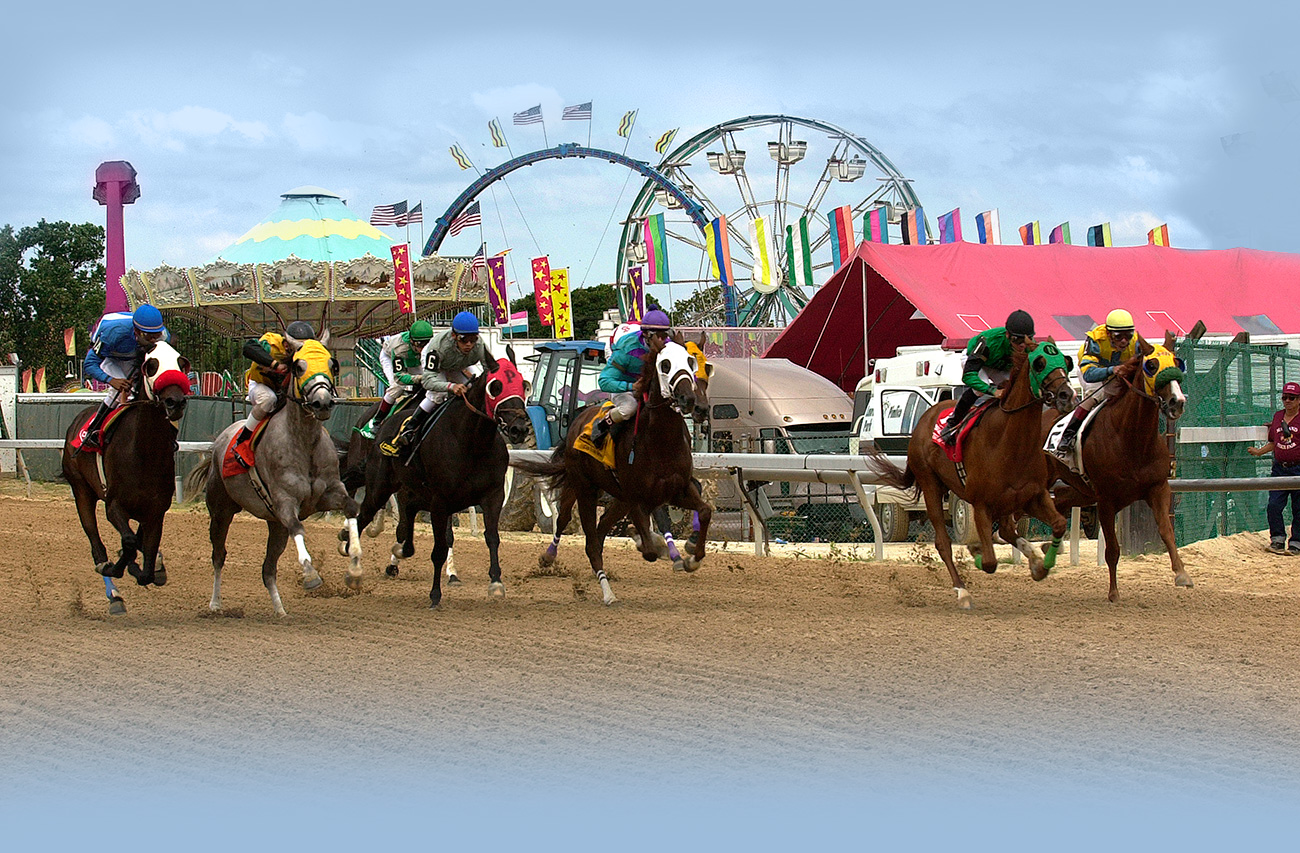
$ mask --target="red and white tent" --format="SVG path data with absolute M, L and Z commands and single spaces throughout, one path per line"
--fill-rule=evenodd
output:
M 865 360 L 895 355 L 899 346 L 937 344 L 960 346 L 980 330 L 1001 325 L 1012 310 L 1025 309 L 1035 318 L 1037 336 L 1076 341 L 1116 307 L 1132 312 L 1138 331 L 1146 337 L 1161 338 L 1166 330 L 1185 335 L 1200 320 L 1211 334 L 1300 334 L 1300 255 L 1242 249 L 1220 250 L 1186 250 L 1155 246 L 1097 248 L 1059 244 L 1027 246 L 962 243 L 915 246 L 861 243 L 849 261 L 829 279 L 764 356 L 789 359 L 827 377 L 850 393 L 865 372 Z

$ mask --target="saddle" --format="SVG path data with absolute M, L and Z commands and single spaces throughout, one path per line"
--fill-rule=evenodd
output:
M 1072 452 L 1061 453 L 1058 449 L 1061 438 L 1070 419 L 1068 415 L 1059 419 L 1052 427 L 1042 449 L 1064 464 L 1074 473 L 1078 474 L 1086 482 L 1090 482 L 1084 470 L 1082 458 L 1082 450 L 1085 437 L 1094 419 L 1109 400 L 1104 399 L 1089 412 L 1080 427 L 1076 437 L 1074 449 Z
M 616 442 L 613 428 L 601 444 L 597 446 L 592 437 L 592 432 L 594 424 L 614 408 L 614 404 L 608 400 L 601 403 L 596 415 L 583 426 L 575 438 L 573 448 L 591 457 L 604 467 L 611 471 L 615 469 L 615 450 Z
M 958 434 L 953 446 L 949 446 L 941 439 L 941 434 L 947 426 L 955 408 L 949 409 L 936 420 L 932 434 L 932 441 L 943 449 L 948 459 L 953 462 L 958 464 L 962 463 L 964 443 L 969 433 L 973 428 L 993 406 L 996 400 L 991 399 L 976 403 L 968 414 L 965 420 L 959 427 Z
M 98 445 L 88 441 L 88 428 L 96 413 L 92 411 L 80 425 L 76 434 L 70 443 L 73 450 L 102 454 L 107 446 L 110 436 L 110 430 L 131 403 L 127 403 L 116 407 L 108 414 L 100 431 L 100 441 Z
M 222 468 L 222 478 L 229 478 L 252 471 L 252 468 L 245 468 L 233 450 L 240 431 L 236 431 L 223 455 Z M 258 445 L 267 426 L 271 420 L 270 415 L 258 423 L 250 440 L 250 448 L 253 452 L 255 458 Z
M 403 463 L 408 466 L 412 465 L 418 456 L 419 449 L 434 427 L 453 402 L 461 398 L 451 394 L 446 400 L 436 406 L 420 428 L 418 432 L 404 448 L 396 445 L 396 441 L 400 431 L 389 440 L 380 444 L 380 451 L 383 455 L 396 458 L 400 456 Z M 397 407 L 384 419 L 386 423 L 393 414 L 405 407 L 405 403 L 401 408 Z M 411 395 L 410 400 L 416 400 L 420 395 Z M 413 411 L 410 416 L 415 416 Z

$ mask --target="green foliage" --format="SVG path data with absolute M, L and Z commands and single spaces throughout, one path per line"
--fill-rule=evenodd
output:
M 200 320 L 169 312 L 163 316 L 168 329 L 171 334 L 170 342 L 175 349 L 190 360 L 194 370 L 201 372 L 230 370 L 235 375 L 247 368 L 247 363 L 242 356 L 243 339 L 230 337 Z
M 723 303 L 722 284 L 706 288 L 702 289 L 687 299 L 678 299 L 674 304 L 670 315 L 675 325 L 690 326 L 724 326 L 725 314 Z
M 605 310 L 618 307 L 617 293 L 613 285 L 601 284 L 572 290 L 570 295 L 573 318 L 575 339 L 591 339 L 595 334 L 601 318 Z M 529 317 L 529 328 L 528 337 L 537 338 L 553 337 L 553 330 L 540 324 L 537 313 L 534 294 L 529 294 L 513 302 L 510 307 L 513 312 L 527 310 Z
M 23 364 L 32 368 L 45 367 L 51 386 L 56 386 L 65 372 L 64 329 L 76 328 L 79 356 L 84 354 L 90 325 L 101 315 L 104 305 L 104 228 L 90 223 L 46 222 L 43 218 L 38 224 L 15 231 L 9 224 L 0 229 L 0 353 L 17 352 Z

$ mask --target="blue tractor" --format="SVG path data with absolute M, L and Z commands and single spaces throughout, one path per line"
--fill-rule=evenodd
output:
M 608 399 L 610 395 L 598 388 L 599 375 L 606 362 L 604 343 L 597 341 L 581 340 L 577 341 L 548 341 L 536 345 L 536 366 L 527 402 L 527 410 L 531 418 L 538 450 L 549 450 L 563 443 L 575 412 L 585 406 Z

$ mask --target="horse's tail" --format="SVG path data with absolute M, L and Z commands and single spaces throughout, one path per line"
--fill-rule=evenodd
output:
M 919 497 L 920 489 L 914 473 L 909 464 L 901 471 L 882 453 L 874 448 L 867 451 L 864 455 L 866 459 L 868 469 L 879 477 L 884 484 L 898 489 L 911 491 L 910 500 L 915 500 Z
M 196 500 L 199 494 L 206 490 L 206 481 L 209 475 L 213 456 L 209 453 L 202 453 L 198 464 L 186 476 L 184 482 L 184 494 Z
M 549 461 L 544 463 L 513 459 L 510 464 L 521 472 L 534 477 L 545 479 L 549 488 L 553 491 L 559 491 L 563 486 L 566 479 L 566 465 L 564 459 L 566 451 L 566 445 L 562 444 L 555 448 Z

